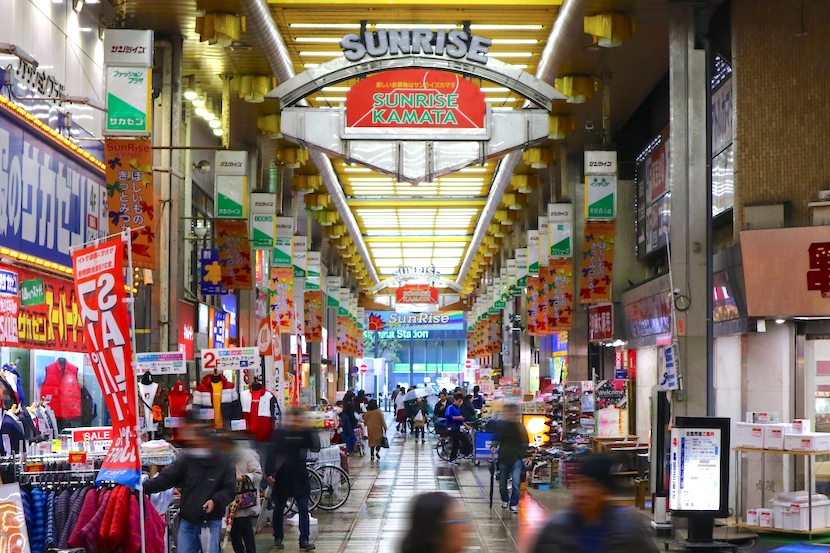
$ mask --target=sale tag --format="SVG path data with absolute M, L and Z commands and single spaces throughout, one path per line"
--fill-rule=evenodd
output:
M 69 452 L 69 461 L 70 465 L 85 465 L 87 458 L 87 452 Z
M 37 473 L 42 472 L 44 471 L 44 467 L 43 463 L 27 463 L 25 466 L 26 472 L 30 472 Z
M 51 442 L 51 452 L 54 453 L 60 453 L 62 450 L 62 440 L 58 439 L 53 439 Z
M 244 420 L 232 420 L 231 423 L 231 430 L 234 431 L 242 431 L 246 430 L 246 421 Z

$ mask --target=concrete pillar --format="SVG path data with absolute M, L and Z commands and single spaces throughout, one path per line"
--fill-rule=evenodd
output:
M 583 158 L 582 154 L 568 156 L 562 163 L 566 166 L 562 173 L 563 182 L 562 187 L 563 196 L 571 200 L 573 204 L 574 221 L 573 230 L 573 260 L 574 292 L 572 326 L 568 340 L 568 381 L 573 382 L 591 379 L 588 352 L 588 321 L 587 306 L 579 303 L 579 289 L 582 266 L 582 243 L 585 232 L 585 219 L 584 214 L 585 190 L 583 184 Z
M 706 326 L 711 313 L 706 314 L 707 292 L 706 233 L 707 223 L 711 215 L 708 211 L 706 177 L 707 164 L 706 155 L 706 66 L 704 50 L 695 48 L 695 29 L 693 8 L 683 5 L 670 6 L 669 61 L 670 88 L 669 93 L 670 117 L 670 182 L 672 210 L 670 232 L 670 265 L 673 289 L 690 300 L 677 302 L 682 307 L 689 306 L 685 312 L 677 311 L 680 370 L 684 392 L 674 395 L 674 416 L 692 415 L 699 416 L 706 415 L 708 394 Z

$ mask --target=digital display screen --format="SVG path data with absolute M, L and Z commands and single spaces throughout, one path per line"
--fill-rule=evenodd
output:
M 722 431 L 717 428 L 673 428 L 671 432 L 671 455 L 670 508 L 674 511 L 720 511 L 722 476 Z

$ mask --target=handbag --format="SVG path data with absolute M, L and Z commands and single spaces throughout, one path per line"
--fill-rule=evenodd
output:
M 245 476 L 241 485 L 240 489 L 237 494 L 236 501 L 237 509 L 244 509 L 252 507 L 258 504 L 259 498 L 259 493 L 248 476 Z
M 389 444 L 388 438 L 384 435 L 381 440 L 381 448 L 387 449 L 390 447 Z

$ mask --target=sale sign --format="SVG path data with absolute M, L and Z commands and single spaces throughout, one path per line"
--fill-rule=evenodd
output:
M 109 215 L 109 232 L 114 235 L 128 230 L 132 235 L 131 245 L 133 267 L 155 269 L 155 231 L 153 197 L 153 156 L 151 139 L 111 139 L 105 139 L 107 204 Z
M 407 304 L 438 304 L 438 289 L 429 285 L 419 284 L 406 284 L 396 289 L 396 302 Z
M 387 71 L 376 74 L 354 84 L 346 95 L 346 135 L 384 135 L 391 130 L 400 135 L 421 135 L 427 129 L 434 131 L 437 136 L 448 135 L 487 138 L 486 116 L 487 112 L 484 94 L 478 86 L 460 75 L 443 71 L 412 68 Z
M 136 382 L 132 364 L 132 348 L 130 338 L 129 316 L 126 303 L 123 270 L 123 242 L 119 237 L 78 250 L 72 253 L 76 290 L 80 307 L 83 330 L 89 350 L 89 358 L 101 388 L 112 422 L 113 444 L 108 451 L 95 482 L 110 481 L 134 488 L 139 486 L 141 471 L 140 455 L 137 430 Z
M 19 342 L 18 333 L 18 312 L 20 308 L 19 294 L 18 290 L 19 286 L 18 272 L 4 270 L 0 269 L 0 343 L 16 344 Z

